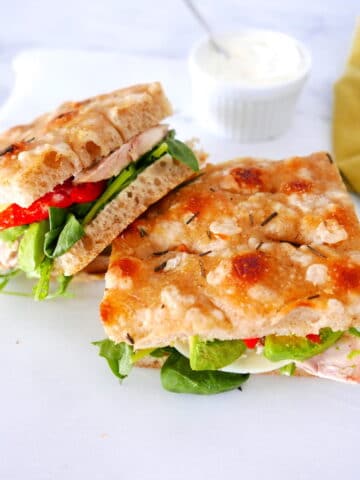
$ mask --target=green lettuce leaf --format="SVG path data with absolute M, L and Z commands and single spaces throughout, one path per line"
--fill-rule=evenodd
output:
M 174 349 L 165 362 L 161 370 L 161 380 L 163 388 L 169 391 L 177 393 L 208 394 L 215 394 L 224 392 L 239 388 L 248 378 L 249 374 L 239 374 L 216 371 L 192 371 L 189 360 L 175 350 Z
M 321 353 L 335 343 L 343 334 L 343 332 L 334 332 L 329 328 L 322 328 L 320 332 L 321 343 L 315 343 L 305 337 L 291 336 L 283 336 L 269 335 L 265 337 L 264 356 L 271 361 L 292 360 L 302 361 L 312 357 Z
M 120 343 L 116 343 L 109 339 L 105 339 L 105 340 L 93 342 L 93 346 L 94 345 L 99 347 L 99 355 L 105 358 L 110 368 L 114 375 L 120 379 L 126 378 L 130 372 L 133 364 L 132 361 L 133 347 L 124 342 Z
M 19 245 L 18 256 L 18 267 L 27 274 L 32 274 L 38 270 L 45 256 L 43 247 L 46 233 L 49 227 L 49 222 L 46 220 L 41 222 L 31 224 L 27 230 L 24 233 Z
M 194 336 L 190 338 L 189 346 L 190 348 L 190 365 L 193 370 L 218 370 L 230 364 L 240 357 L 246 351 L 246 346 L 242 340 L 231 340 L 223 341 L 219 340 L 207 341 L 202 340 L 199 336 Z
M 84 228 L 109 202 L 132 182 L 146 168 L 159 158 L 168 152 L 175 158 L 193 168 L 198 169 L 196 157 L 186 145 L 174 139 L 175 132 L 171 131 L 162 142 L 144 155 L 135 163 L 131 164 L 121 171 L 119 175 L 109 181 L 106 189 L 97 200 L 85 204 L 73 205 L 66 209 L 49 207 L 49 220 L 32 224 L 28 226 L 13 227 L 0 232 L 0 240 L 11 242 L 21 238 L 19 246 L 18 259 L 18 267 L 29 276 L 39 277 L 39 282 L 34 288 L 34 295 L 37 300 L 42 300 L 46 298 L 53 298 L 64 295 L 72 277 L 60 277 L 58 290 L 50 295 L 50 279 L 53 259 L 62 255 L 72 247 L 85 233 Z M 6 277 L 0 278 L 0 289 L 5 287 L 12 275 L 8 273 Z
M 5 229 L 0 232 L 0 240 L 4 242 L 11 243 L 12 243 L 18 239 L 23 235 L 25 231 L 28 227 L 28 225 L 20 225 L 22 226 L 13 227 Z
M 52 260 L 48 258 L 45 258 L 40 265 L 38 271 L 40 277 L 38 282 L 35 286 L 33 290 L 34 298 L 35 300 L 40 301 L 44 300 L 48 297 L 50 286 L 50 282 L 52 266 Z
M 4 291 L 3 290 L 7 285 L 10 280 L 21 273 L 21 270 L 17 269 L 13 269 L 15 270 L 12 270 L 2 274 L 0 274 L 0 292 Z
M 145 357 L 151 354 L 154 349 L 152 348 L 148 348 L 150 349 L 143 349 L 137 350 L 132 353 L 131 360 L 133 364 L 134 364 Z
M 58 286 L 55 292 L 47 296 L 48 299 L 53 299 L 61 297 L 67 297 L 71 296 L 67 291 L 70 283 L 73 278 L 73 276 L 69 276 L 61 275 L 57 277 Z

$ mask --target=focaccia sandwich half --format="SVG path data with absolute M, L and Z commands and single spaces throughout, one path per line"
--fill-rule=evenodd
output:
M 85 268 L 110 245 L 114 238 L 153 203 L 191 176 L 198 168 L 197 158 L 188 146 L 174 138 L 174 131 L 159 122 L 173 112 L 160 83 L 152 83 L 129 87 L 82 101 L 65 103 L 53 112 L 43 115 L 30 124 L 12 128 L 0 137 L 0 201 L 2 208 L 0 215 L 0 269 L 2 273 L 2 286 L 20 270 L 40 279 L 35 291 L 35 297 L 42 300 L 49 294 L 49 278 L 52 273 L 62 274 L 60 288 L 61 293 L 71 277 Z M 90 268 L 95 271 L 104 267 L 104 258 L 99 258 Z
M 318 153 L 305 157 L 296 157 L 277 162 L 247 158 L 205 168 L 193 182 L 169 194 L 123 232 L 113 245 L 104 298 L 101 305 L 101 318 L 109 339 L 99 343 L 101 356 L 112 357 L 112 369 L 122 377 L 133 363 L 141 359 L 147 366 L 166 358 L 161 374 L 163 387 L 176 392 L 215 393 L 237 387 L 247 378 L 247 374 L 281 370 L 285 374 L 306 372 L 318 376 L 352 382 L 360 381 L 360 281 L 360 225 L 353 206 L 331 157 L 324 153 Z

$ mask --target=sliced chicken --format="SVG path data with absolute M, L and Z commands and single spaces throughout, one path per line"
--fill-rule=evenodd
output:
M 94 182 L 98 182 L 102 180 L 108 179 L 119 174 L 122 169 L 123 169 L 132 162 L 136 162 L 141 156 L 148 152 L 166 137 L 168 130 L 168 125 L 158 125 L 147 130 L 133 137 L 128 143 L 124 144 L 107 157 L 102 159 L 95 165 L 79 173 L 74 179 L 74 183 Z
M 334 345 L 321 354 L 315 356 L 303 362 L 297 362 L 297 367 L 313 375 L 329 379 L 353 383 L 360 383 L 360 338 L 346 332 Z
M 17 253 L 19 242 L 17 241 L 11 243 L 0 241 L 0 274 L 8 271 L 16 267 L 17 261 Z

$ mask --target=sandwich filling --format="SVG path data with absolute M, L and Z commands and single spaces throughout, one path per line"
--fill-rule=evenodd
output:
M 190 337 L 189 341 L 176 341 L 173 346 L 142 350 L 134 350 L 132 346 L 124 342 L 117 344 L 108 339 L 93 343 L 100 348 L 99 354 L 106 359 L 112 371 L 118 378 L 123 379 L 129 374 L 133 365 L 148 356 L 162 359 L 161 378 L 163 387 L 167 390 L 178 393 L 212 394 L 224 392 L 238 388 L 248 379 L 249 375 L 277 371 L 284 375 L 291 376 L 297 370 L 324 378 L 353 383 L 360 383 L 360 331 L 352 327 L 346 332 L 335 332 L 328 328 L 322 328 L 318 334 L 310 334 L 305 337 L 271 335 L 261 338 L 253 338 L 221 341 L 221 340 L 206 341 L 197 336 Z
M 176 139 L 174 130 L 169 131 L 167 125 L 158 125 L 147 130 L 136 136 L 106 157 L 101 159 L 93 166 L 79 173 L 34 202 L 27 209 L 15 204 L 4 206 L 0 213 L 0 290 L 4 289 L 10 279 L 22 272 L 32 278 L 38 279 L 33 292 L 35 299 L 39 300 L 64 294 L 72 278 L 63 275 L 59 277 L 59 285 L 56 293 L 50 293 L 50 280 L 53 270 L 54 260 L 68 251 L 85 233 L 84 227 L 94 220 L 101 210 L 135 180 L 140 173 L 164 156 L 169 155 L 195 171 L 199 169 L 197 160 L 191 149 L 185 144 Z

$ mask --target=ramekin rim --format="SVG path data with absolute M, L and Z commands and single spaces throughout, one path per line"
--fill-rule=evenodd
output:
M 253 85 L 222 80 L 217 78 L 207 71 L 200 67 L 199 63 L 195 60 L 195 56 L 200 47 L 209 41 L 209 36 L 207 35 L 201 37 L 192 47 L 188 56 L 188 64 L 191 75 L 192 73 L 199 74 L 210 80 L 215 85 L 230 89 L 241 91 L 256 92 L 266 92 L 270 90 L 275 91 L 295 86 L 309 75 L 312 65 L 312 57 L 308 48 L 296 38 L 288 34 L 281 31 L 270 29 L 245 27 L 235 31 L 220 32 L 218 36 L 225 35 L 235 35 L 246 31 L 265 32 L 280 34 L 294 41 L 302 53 L 304 60 L 304 66 L 299 72 L 297 76 L 289 80 L 268 85 Z

